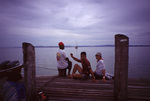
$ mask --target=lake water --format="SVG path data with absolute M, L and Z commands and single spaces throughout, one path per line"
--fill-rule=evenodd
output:
M 129 66 L 128 73 L 129 78 L 141 78 L 150 79 L 150 75 L 149 77 L 150 71 L 150 47 L 129 47 Z M 69 58 L 73 63 L 73 65 L 77 63 L 70 57 L 70 53 L 73 53 L 75 57 L 80 58 L 80 54 L 82 51 L 86 51 L 87 55 L 87 58 L 90 62 L 93 70 L 97 69 L 96 68 L 96 60 L 95 55 L 97 52 L 101 52 L 102 54 L 102 56 L 106 66 L 106 72 L 109 73 L 114 74 L 114 71 L 115 47 L 80 47 L 77 49 L 76 49 L 72 47 L 66 47 L 65 50 Z M 37 76 L 53 75 L 57 75 L 57 70 L 56 53 L 58 49 L 59 48 L 35 48 L 36 54 L 36 74 Z M 19 60 L 22 64 L 23 62 L 23 57 L 22 48 L 0 48 L 0 62 L 7 60 L 9 60 L 13 61 L 14 60 Z M 80 62 L 79 64 L 81 65 Z

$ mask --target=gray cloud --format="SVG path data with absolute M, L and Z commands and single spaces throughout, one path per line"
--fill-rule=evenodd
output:
M 10 46 L 7 42 L 11 43 L 16 40 L 12 45 L 17 45 L 24 41 L 28 41 L 37 45 L 53 45 L 60 40 L 65 41 L 69 45 L 74 41 L 78 41 L 80 46 L 80 44 L 85 45 L 106 44 L 110 44 L 114 43 L 114 34 L 122 33 L 129 36 L 131 39 L 130 44 L 139 44 L 139 42 L 143 44 L 147 43 L 144 41 L 146 37 L 140 39 L 139 37 L 143 37 L 143 35 L 148 36 L 150 35 L 145 33 L 150 33 L 150 5 L 149 7 L 150 1 L 148 0 L 138 0 L 134 1 L 128 0 L 120 1 L 116 0 L 111 1 L 101 0 L 47 0 L 42 1 L 40 0 L 33 1 L 33 0 L 29 1 L 11 0 L 1 0 L 0 7 L 0 29 L 1 33 L 0 34 L 0 39 L 2 39 L 0 46 L 6 45 Z M 135 35 L 135 39 L 132 38 Z M 36 41 L 40 39 L 40 42 Z M 86 42 L 84 41 L 89 40 Z

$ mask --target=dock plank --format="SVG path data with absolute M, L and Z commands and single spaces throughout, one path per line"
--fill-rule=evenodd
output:
M 113 80 L 105 81 L 107 82 L 100 81 L 97 83 L 92 82 L 92 79 L 86 80 L 76 80 L 65 77 L 64 78 L 55 76 L 45 76 L 41 77 L 36 77 L 37 92 L 42 91 L 43 91 L 45 95 L 49 97 L 49 101 L 89 101 L 113 101 L 114 93 L 114 82 Z M 150 99 L 150 80 L 136 79 L 129 79 L 128 82 L 128 101 L 149 101 Z M 5 83 L 7 78 L 0 78 L 0 93 L 4 83 Z

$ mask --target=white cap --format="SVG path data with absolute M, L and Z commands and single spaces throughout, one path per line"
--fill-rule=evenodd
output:
M 99 52 L 97 52 L 95 56 L 101 56 L 101 53 Z

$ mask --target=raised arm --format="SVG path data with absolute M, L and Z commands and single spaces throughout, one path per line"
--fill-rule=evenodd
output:
M 76 58 L 77 57 L 74 57 L 72 53 L 70 55 L 75 61 L 80 62 L 81 62 L 81 60 Z

